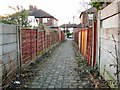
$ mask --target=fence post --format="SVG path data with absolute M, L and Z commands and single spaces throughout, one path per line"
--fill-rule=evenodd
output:
M 38 60 L 38 28 L 36 28 L 36 60 Z
M 3 71 L 2 73 L 3 64 L 1 59 L 0 61 L 0 90 L 2 90 L 2 77 Z M 0 43 L 2 44 L 2 39 L 3 41 L 2 36 L 2 27 L 3 27 L 1 23 L 0 26 L 0 36 L 1 40 Z M 2 60 L 2 46 L 1 44 L 0 47 L 1 45 L 0 50 L 0 56 Z
M 101 27 L 101 20 L 100 22 L 101 16 L 101 11 L 98 12 L 98 17 L 97 22 L 98 20 L 97 27 L 98 31 L 97 34 L 97 47 L 96 56 L 97 54 L 96 59 L 97 63 L 99 72 L 100 72 L 100 50 L 101 46 L 100 43 L 101 45 L 100 39 L 101 41 L 100 37 L 100 33 L 101 29 L 100 31 Z
M 21 26 L 17 26 L 17 37 L 18 45 L 17 43 L 18 47 L 18 59 L 19 71 L 18 69 L 19 72 L 17 73 L 21 73 L 22 61 L 22 51 L 21 46 L 22 48 L 21 37 Z
M 43 46 L 44 50 L 44 55 L 46 52 L 46 41 L 45 30 L 44 31 L 44 48 Z
M 0 64 L 0 90 L 2 90 L 2 67 L 3 67 L 1 63 Z

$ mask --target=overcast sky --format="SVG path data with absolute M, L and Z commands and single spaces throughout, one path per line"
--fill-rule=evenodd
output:
M 10 14 L 11 13 L 16 12 L 8 7 L 10 6 L 15 7 L 18 5 L 19 5 L 23 6 L 26 9 L 30 8 L 29 7 L 29 5 L 37 6 L 38 9 L 41 9 L 47 12 L 52 15 L 59 20 L 58 24 L 60 25 L 64 23 L 69 23 L 69 22 L 73 23 L 74 20 L 75 23 L 79 23 L 79 15 L 81 11 L 85 10 L 86 7 L 87 9 L 87 4 L 84 2 L 88 2 L 91 0 L 0 0 L 0 15 Z M 74 19 L 73 21 L 73 17 L 74 15 Z

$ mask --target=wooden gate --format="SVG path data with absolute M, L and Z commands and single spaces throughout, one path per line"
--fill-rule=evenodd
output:
M 86 51 L 87 41 L 87 30 L 86 29 L 82 29 L 81 32 L 81 37 L 82 35 L 81 40 L 81 53 L 85 56 L 86 55 Z
M 89 28 L 87 31 L 88 35 L 87 33 L 87 47 L 86 54 L 86 58 L 90 66 L 91 64 L 92 66 L 92 28 Z

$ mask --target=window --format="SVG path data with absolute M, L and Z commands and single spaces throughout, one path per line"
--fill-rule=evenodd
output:
M 48 18 L 48 22 L 50 19 L 51 18 Z
M 43 23 L 47 23 L 47 18 L 43 18 L 42 21 Z
M 57 22 L 54 18 L 54 26 L 57 26 Z
M 54 25 L 56 25 L 56 20 L 54 20 Z

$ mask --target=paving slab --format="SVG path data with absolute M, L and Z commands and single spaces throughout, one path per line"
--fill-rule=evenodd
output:
M 78 63 L 76 59 L 75 53 L 73 47 L 73 41 L 71 40 L 66 40 L 66 41 L 59 45 L 59 47 L 55 48 L 51 54 L 39 63 L 38 66 L 39 71 L 38 72 L 38 76 L 33 80 L 31 85 L 28 86 L 31 86 L 33 88 L 41 87 L 42 88 L 82 88 L 82 85 L 86 84 L 84 81 L 83 84 L 80 78 L 79 73 L 74 69 L 77 68 L 78 68 Z

